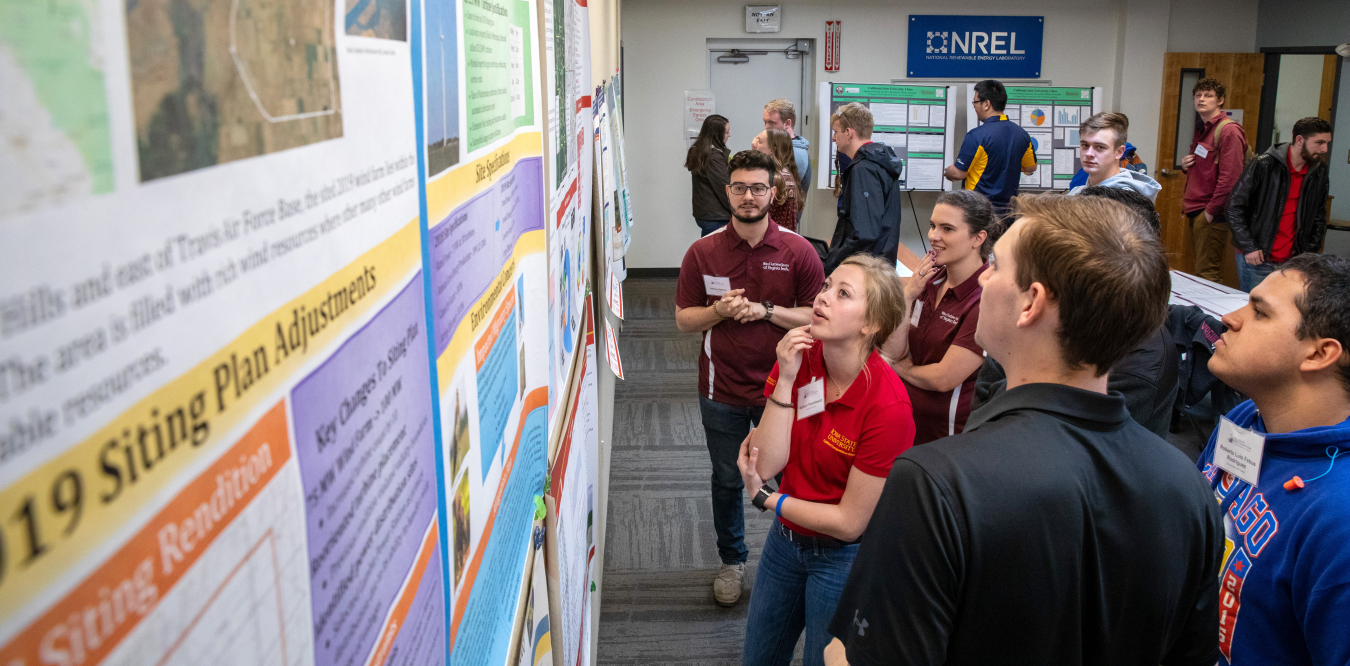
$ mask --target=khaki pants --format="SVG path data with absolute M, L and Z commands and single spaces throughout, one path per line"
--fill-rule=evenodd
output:
M 1222 278 L 1221 266 L 1224 254 L 1229 249 L 1230 239 L 1229 225 L 1225 222 L 1206 222 L 1203 210 L 1187 215 L 1189 219 L 1194 243 L 1195 264 L 1194 274 L 1204 279 L 1219 283 Z

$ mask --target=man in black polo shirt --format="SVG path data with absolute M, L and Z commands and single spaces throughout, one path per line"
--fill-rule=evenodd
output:
M 1130 419 L 1122 395 L 1107 392 L 1107 370 L 1160 324 L 1166 311 L 1170 280 L 1161 245 L 1139 217 L 1120 204 L 1102 198 L 1044 195 L 1015 199 L 1014 209 L 1021 217 L 997 243 L 985 274 L 976 341 L 1007 369 L 1008 389 L 970 417 L 964 433 L 911 449 L 896 460 L 866 533 L 829 632 L 838 639 L 826 650 L 827 663 L 876 664 L 1116 664 L 1211 665 L 1218 659 L 1218 571 L 1225 544 L 1220 514 L 1208 486 L 1184 454 Z

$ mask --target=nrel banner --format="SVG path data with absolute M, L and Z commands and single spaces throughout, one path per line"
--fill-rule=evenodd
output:
M 1041 74 L 1042 43 L 1044 18 L 1039 16 L 996 16 L 910 15 L 907 70 L 909 77 L 960 78 L 1039 78 Z

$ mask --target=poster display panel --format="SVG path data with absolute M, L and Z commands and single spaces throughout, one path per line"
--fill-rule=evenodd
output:
M 405 12 L 386 6 L 280 1 L 259 12 L 222 0 L 183 5 L 154 0 L 130 3 L 10 3 L 0 24 L 0 68 L 7 83 L 0 118 L 24 124 L 31 143 L 0 149 L 4 173 L 19 175 L 0 192 L 0 336 L 4 369 L 0 374 L 0 512 L 0 664 L 443 664 L 446 653 L 433 401 L 425 307 L 411 55 Z
M 820 83 L 820 105 L 832 115 L 839 107 L 854 102 L 865 104 L 872 113 L 874 122 L 872 140 L 890 146 L 902 161 L 899 187 L 906 190 L 937 191 L 950 189 L 950 184 L 942 176 L 943 169 L 953 161 L 954 102 L 949 86 L 842 83 Z M 824 147 L 822 161 L 828 160 L 829 168 L 821 168 L 817 187 L 831 190 L 839 173 L 837 162 L 837 147 L 833 140 L 830 122 L 821 123 L 820 145 Z
M 439 410 L 440 510 L 447 526 L 441 537 L 446 595 L 445 635 L 453 664 L 505 664 L 517 655 L 508 655 L 528 557 L 535 495 L 541 491 L 547 471 L 548 371 L 546 315 L 548 308 L 545 208 L 545 154 L 539 62 L 538 14 L 534 0 L 487 0 L 459 3 L 448 0 L 422 0 L 413 27 L 423 49 L 414 78 L 419 81 L 420 134 L 426 207 L 427 313 L 436 381 L 433 391 Z
M 1032 139 L 1037 161 L 1037 171 L 1033 174 L 1022 174 L 1019 190 L 1028 191 L 1065 190 L 1081 168 L 1081 152 L 1079 140 L 1079 124 L 1092 115 L 1101 111 L 1102 88 L 1027 86 L 1007 86 L 1008 101 L 1004 113 L 1010 121 L 1016 122 L 1028 132 Z M 967 132 L 978 126 L 978 118 L 970 112 L 967 116 Z M 973 98 L 975 84 L 967 84 L 967 99 Z
M 594 325 L 588 315 L 585 350 L 559 448 L 553 462 L 547 496 L 546 540 L 554 664 L 570 665 L 591 663 L 584 656 L 589 648 L 592 628 L 591 597 L 592 564 L 595 553 L 596 505 L 599 482 L 599 451 L 597 373 L 597 354 Z
M 558 401 L 566 399 L 563 390 L 570 375 L 582 332 L 581 317 L 586 285 L 591 283 L 591 214 L 593 166 L 591 155 L 593 141 L 590 78 L 589 14 L 586 5 L 575 0 L 542 0 L 542 50 L 548 126 L 544 134 L 546 159 L 548 290 L 549 433 L 554 433 L 561 413 Z

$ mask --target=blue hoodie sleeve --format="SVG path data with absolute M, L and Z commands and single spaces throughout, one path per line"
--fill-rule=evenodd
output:
M 1350 550 L 1345 545 L 1350 542 L 1350 530 L 1343 507 L 1350 503 L 1350 483 L 1343 482 L 1331 491 L 1340 497 L 1310 507 L 1310 511 L 1327 510 L 1342 514 L 1340 520 L 1323 518 L 1307 536 L 1299 551 L 1292 580 L 1292 595 L 1295 602 L 1294 610 L 1300 625 L 1313 664 L 1350 664 L 1350 641 L 1346 638 L 1350 620 Z

